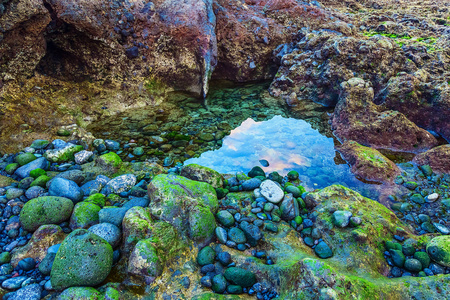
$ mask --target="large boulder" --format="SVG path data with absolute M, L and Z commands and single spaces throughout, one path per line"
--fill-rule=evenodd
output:
M 441 173 L 450 173 L 450 145 L 443 145 L 434 148 L 425 152 L 421 153 L 414 157 L 413 161 L 419 165 L 429 165 L 434 172 Z
M 71 215 L 74 205 L 71 200 L 63 197 L 45 196 L 32 199 L 24 205 L 20 213 L 20 221 L 25 230 L 30 231 L 35 231 L 40 225 L 55 224 L 59 224 L 69 219 Z
M 386 149 L 417 153 L 431 148 L 437 145 L 437 141 L 435 137 L 425 130 L 420 128 L 400 113 L 395 111 L 383 111 L 382 108 L 373 103 L 374 91 L 370 84 L 359 78 L 352 78 L 341 84 L 341 92 L 337 106 L 331 119 L 331 124 L 333 132 L 341 141 L 353 140 L 363 145 L 379 149 Z
M 439 236 L 434 238 L 429 242 L 427 243 L 426 250 L 432 260 L 446 267 L 450 267 L 450 236 Z
M 218 210 L 218 202 L 216 193 L 213 187 L 207 183 L 194 181 L 177 175 L 166 175 L 162 174 L 155 177 L 148 185 L 148 193 L 151 200 L 151 209 L 152 215 L 173 225 L 181 233 L 192 238 L 199 244 L 206 243 L 214 238 L 215 221 L 214 215 Z
M 375 149 L 363 146 L 354 141 L 345 141 L 342 145 L 337 148 L 343 157 L 351 167 L 352 172 L 356 175 L 367 181 L 380 182 L 392 182 L 400 173 L 400 169 L 390 160 Z
M 51 272 L 51 284 L 54 289 L 59 290 L 74 286 L 95 286 L 99 284 L 107 277 L 111 270 L 113 261 L 113 249 L 109 243 L 95 234 L 83 229 L 78 229 L 69 234 L 61 245 L 56 255 Z

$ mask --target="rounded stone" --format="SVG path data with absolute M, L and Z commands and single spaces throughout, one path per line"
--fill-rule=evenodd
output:
M 227 227 L 230 227 L 234 225 L 235 221 L 233 216 L 229 211 L 225 210 L 222 210 L 218 212 L 216 216 L 217 216 L 218 221 L 223 225 Z
M 330 247 L 323 241 L 322 241 L 318 243 L 314 249 L 317 256 L 318 256 L 323 259 L 328 258 L 333 256 L 333 253 Z
M 427 253 L 429 254 L 430 258 L 439 264 L 444 265 L 442 266 L 450 267 L 450 236 L 446 235 L 444 236 L 439 236 L 434 238 L 427 244 L 426 249 Z
M 284 197 L 284 193 L 282 189 L 274 182 L 270 180 L 266 180 L 261 183 L 260 187 L 260 191 L 261 195 L 269 201 L 275 204 L 280 202 Z
M 18 262 L 18 267 L 23 270 L 26 271 L 32 270 L 35 267 L 36 263 L 34 259 L 30 257 L 28 258 L 22 259 L 22 260 Z
M 247 240 L 244 232 L 240 229 L 236 227 L 234 227 L 230 229 L 228 233 L 228 237 L 229 239 L 237 244 L 245 243 Z
M 220 274 L 218 274 L 214 276 L 212 280 L 212 290 L 217 293 L 221 294 L 225 292 L 227 285 L 226 279 L 225 279 L 224 275 Z
M 403 253 L 399 250 L 392 249 L 388 251 L 391 255 L 392 260 L 395 266 L 402 268 L 404 265 L 405 261 L 405 257 Z
M 346 227 L 349 224 L 352 213 L 348 211 L 335 211 L 332 216 L 333 216 L 333 222 L 335 226 L 342 228 Z
M 231 255 L 227 252 L 222 252 L 217 255 L 217 259 L 222 265 L 226 266 L 230 264 L 231 262 Z
M 51 272 L 51 283 L 54 289 L 61 290 L 73 286 L 95 286 L 101 283 L 108 275 L 112 267 L 113 257 L 113 250 L 111 246 L 107 241 L 88 231 L 83 229 L 77 229 L 67 236 L 61 245 L 56 255 Z
M 216 227 L 215 232 L 216 236 L 220 243 L 225 244 L 226 244 L 227 240 L 227 232 L 224 228 L 220 227 Z
M 210 246 L 207 246 L 205 247 L 199 251 L 197 258 L 197 263 L 201 266 L 207 265 L 210 264 L 214 264 L 214 260 L 216 253 Z
M 413 257 L 419 261 L 421 262 L 423 268 L 428 268 L 430 264 L 431 259 L 430 259 L 429 255 L 425 252 L 415 252 Z
M 421 271 L 423 267 L 420 261 L 416 259 L 407 259 L 404 264 L 405 269 L 411 272 L 416 272 L 414 273 Z
M 74 181 L 62 178 L 54 178 L 51 182 L 49 188 L 49 195 L 52 196 L 64 197 L 70 199 L 75 203 L 76 203 L 82 200 L 83 196 L 81 190 L 78 186 Z
M 116 226 L 112 224 L 108 223 L 100 223 L 89 228 L 88 231 L 89 231 L 104 239 L 114 248 L 116 248 L 119 244 L 121 237 L 121 230 Z
M 225 278 L 230 282 L 236 285 L 239 285 L 243 287 L 249 287 L 253 286 L 256 282 L 256 278 L 255 274 L 247 270 L 240 268 L 236 267 L 232 267 L 227 269 L 224 273 Z
M 40 225 L 55 224 L 59 224 L 69 219 L 73 209 L 73 203 L 70 199 L 62 197 L 46 196 L 44 197 L 35 198 L 25 203 L 20 213 L 20 221 L 24 228 L 26 230 L 31 232 L 36 230 Z

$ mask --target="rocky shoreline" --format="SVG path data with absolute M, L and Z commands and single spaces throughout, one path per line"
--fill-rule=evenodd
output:
M 435 174 L 429 166 L 396 177 L 395 183 L 413 191 L 391 206 L 398 216 L 380 204 L 342 186 L 337 185 L 309 192 L 302 188 L 298 172 L 292 171 L 283 177 L 276 172 L 266 174 L 261 167 L 255 167 L 246 174 L 223 175 L 211 169 L 192 164 L 168 169 L 149 162 L 124 163 L 114 151 L 114 141 L 108 141 L 103 152 L 86 150 L 77 140 L 71 142 L 38 140 L 21 152 L 4 156 L 0 161 L 1 237 L 0 271 L 3 299 L 97 299 L 134 299 L 151 295 L 156 298 L 183 297 L 202 299 L 222 294 L 255 296 L 260 299 L 299 297 L 327 297 L 337 299 L 361 295 L 404 299 L 426 293 L 437 297 L 449 292 L 444 281 L 450 272 L 447 219 L 448 175 Z M 402 282 L 389 278 L 401 277 Z

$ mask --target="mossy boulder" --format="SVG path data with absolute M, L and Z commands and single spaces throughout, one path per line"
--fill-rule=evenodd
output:
M 353 173 L 368 181 L 381 182 L 392 182 L 400 173 L 399 168 L 390 160 L 383 155 L 377 150 L 372 148 L 363 146 L 354 141 L 345 141 L 338 149 L 342 156 L 350 165 Z
M 19 154 L 19 155 L 15 157 L 15 161 L 21 166 L 25 165 L 30 162 L 38 158 L 34 154 L 30 153 L 22 153 L 24 154 Z
M 48 161 L 57 163 L 61 163 L 65 162 L 74 161 L 74 154 L 79 152 L 83 150 L 83 146 L 79 145 L 75 145 L 70 143 L 68 143 L 65 147 L 61 149 L 47 150 L 44 154 L 44 156 Z
M 446 235 L 444 236 L 439 236 L 434 238 L 429 242 L 427 243 L 426 250 L 431 259 L 439 264 L 440 264 L 446 267 L 450 267 L 450 236 Z
M 209 183 L 212 187 L 217 188 L 221 188 L 223 185 L 223 179 L 222 175 L 218 172 L 212 169 L 195 164 L 190 164 L 183 167 L 181 171 L 180 175 L 193 180 L 203 182 Z
M 99 220 L 99 212 L 101 209 L 99 206 L 92 203 L 86 202 L 81 202 L 76 204 L 74 208 L 71 216 L 69 225 L 72 230 L 82 228 L 87 229 L 93 225 L 98 224 Z
M 69 219 L 73 209 L 73 202 L 69 199 L 62 197 L 46 196 L 32 199 L 25 204 L 20 214 L 20 221 L 25 230 L 32 232 L 42 225 L 53 224 L 59 224 Z
M 163 260 L 160 258 L 161 254 L 159 254 L 156 248 L 155 248 L 151 239 L 146 239 L 138 242 L 130 256 L 128 263 L 128 268 L 127 270 L 129 274 L 140 276 L 147 276 L 156 277 L 161 275 L 163 270 Z
M 57 253 L 52 267 L 51 276 L 51 284 L 54 289 L 59 290 L 74 286 L 96 286 L 106 279 L 111 270 L 113 261 L 113 250 L 111 246 L 107 241 L 84 229 L 77 229 L 70 234 L 61 245 Z
M 46 140 L 39 139 L 34 141 L 33 141 L 30 147 L 34 149 L 39 150 L 46 148 L 50 143 L 50 142 Z
M 151 211 L 152 215 L 159 216 L 159 218 L 173 225 L 181 234 L 194 238 L 197 243 L 205 243 L 211 240 L 214 236 L 215 222 L 214 215 L 218 208 L 218 202 L 215 190 L 212 186 L 206 183 L 194 181 L 181 176 L 161 174 L 157 176 L 149 183 L 148 188 L 149 199 L 152 199 Z

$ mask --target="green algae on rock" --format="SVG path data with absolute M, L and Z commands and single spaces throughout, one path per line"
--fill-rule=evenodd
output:
M 73 209 L 73 202 L 69 199 L 63 197 L 47 196 L 35 198 L 27 202 L 20 213 L 20 221 L 26 231 L 35 231 L 40 225 L 55 224 L 59 224 L 69 219 Z
M 218 172 L 209 168 L 201 166 L 197 164 L 190 164 L 183 167 L 181 171 L 180 175 L 192 180 L 209 183 L 212 187 L 217 188 L 221 188 L 223 185 L 223 179 L 222 175 Z
M 431 258 L 433 260 L 439 264 L 444 265 L 442 266 L 450 267 L 450 236 L 439 236 L 434 238 L 427 244 L 426 249 L 427 252 Z
M 78 229 L 80 228 L 87 229 L 93 225 L 98 224 L 99 220 L 99 214 L 98 214 L 101 209 L 98 205 L 91 203 L 82 201 L 84 202 L 77 203 L 74 208 L 70 220 L 69 225 L 72 230 Z
M 161 260 L 157 251 L 153 244 L 153 241 L 150 239 L 145 239 L 139 241 L 136 245 L 130 256 L 128 263 L 128 273 L 138 276 L 146 276 L 157 277 L 161 275 L 163 271 L 163 260 Z
M 61 245 L 57 253 L 52 267 L 51 276 L 51 283 L 53 288 L 57 290 L 61 290 L 68 287 L 79 286 L 95 286 L 102 282 L 108 275 L 111 269 L 113 260 L 113 250 L 111 246 L 106 240 L 84 229 L 77 229 L 70 234 Z
M 44 153 L 44 157 L 48 160 L 52 162 L 60 163 L 64 162 L 73 161 L 74 159 L 74 154 L 83 150 L 83 146 L 79 145 L 69 144 L 64 147 L 64 148 L 60 149 L 48 150 Z

